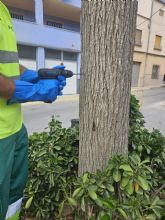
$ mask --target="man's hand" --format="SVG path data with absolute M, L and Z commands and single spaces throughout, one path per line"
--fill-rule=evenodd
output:
M 20 73 L 21 71 L 20 80 L 23 81 L 29 82 L 31 83 L 35 83 L 39 81 L 40 79 L 40 78 L 37 71 L 29 69 L 27 69 L 20 65 Z M 65 69 L 65 66 L 61 65 L 57 65 L 59 66 L 56 66 L 53 68 L 58 69 Z M 60 77 L 60 81 L 64 81 L 64 80 L 66 81 L 65 77 L 61 78 Z
M 41 101 L 50 103 L 56 100 L 58 95 L 60 95 L 61 90 L 60 89 L 60 84 L 58 80 L 41 80 L 34 84 L 23 81 L 18 80 L 14 80 L 15 86 L 15 90 L 12 97 L 11 98 L 8 102 L 8 104 L 21 103 L 37 101 Z
M 28 69 L 26 69 L 22 66 L 20 66 L 20 69 L 22 73 L 20 76 L 20 80 L 23 81 L 31 83 L 35 83 L 39 82 L 40 78 L 37 71 L 32 70 Z M 66 78 L 63 76 L 59 76 L 58 78 L 60 91 L 59 94 L 60 95 L 62 95 L 62 91 L 66 85 Z M 59 66 L 56 66 L 53 68 L 58 69 L 65 69 L 65 66 L 61 65 L 57 65 Z
M 19 63 L 20 75 L 24 73 L 27 69 L 27 68 L 20 64 Z
M 6 99 L 7 99 L 11 98 L 15 90 L 15 85 L 13 81 L 4 76 L 0 74 L 0 97 Z
M 33 70 L 27 69 L 25 69 L 20 76 L 20 80 L 23 81 L 31 83 L 35 83 L 39 81 L 39 79 L 38 72 Z
M 60 90 L 61 90 L 59 95 L 62 96 L 63 95 L 62 91 L 66 85 L 66 78 L 63 76 L 59 76 L 58 79 L 60 83 Z M 54 69 L 60 69 L 64 70 L 66 67 L 63 65 L 57 65 L 59 66 L 55 66 Z

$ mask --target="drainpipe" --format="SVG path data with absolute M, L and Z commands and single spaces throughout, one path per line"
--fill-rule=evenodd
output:
M 80 75 L 81 61 L 81 53 L 78 53 L 77 58 L 77 77 L 76 75 L 77 79 L 77 94 L 80 94 Z
M 151 11 L 149 25 L 149 31 L 147 45 L 146 55 L 144 65 L 144 71 L 143 78 L 143 82 L 142 86 L 144 87 L 145 81 L 146 70 L 147 68 L 148 56 L 150 43 L 151 33 L 152 19 L 153 19 L 152 15 L 153 15 L 154 4 L 154 0 L 152 0 Z

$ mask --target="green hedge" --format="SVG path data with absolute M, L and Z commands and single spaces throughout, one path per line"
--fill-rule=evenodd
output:
M 109 163 L 105 169 L 94 174 L 86 173 L 82 177 L 77 178 L 79 134 L 78 127 L 68 129 L 62 128 L 61 123 L 53 118 L 49 125 L 50 132 L 43 132 L 39 134 L 35 133 L 30 138 L 29 158 L 30 164 L 30 170 L 29 179 L 25 193 L 24 206 L 22 212 L 23 216 L 32 216 L 39 220 L 55 219 L 93 220 L 109 220 L 113 219 L 120 220 L 126 219 L 131 220 L 148 220 L 165 219 L 165 142 L 165 138 L 157 129 L 150 132 L 144 127 L 145 122 L 143 116 L 139 110 L 139 103 L 133 95 L 131 98 L 130 117 L 129 144 L 129 155 L 127 158 L 119 155 L 110 158 Z

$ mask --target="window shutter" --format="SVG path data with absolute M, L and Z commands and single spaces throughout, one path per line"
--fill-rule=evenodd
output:
M 143 43 L 141 42 L 142 36 L 142 30 L 137 29 L 136 31 L 135 42 L 136 45 L 140 45 Z
M 160 66 L 158 65 L 153 65 L 152 72 L 152 77 L 150 78 L 154 79 L 158 79 L 159 77 L 159 72 Z
M 157 49 L 161 49 L 161 38 L 163 37 L 156 35 L 155 41 L 155 45 L 154 48 Z

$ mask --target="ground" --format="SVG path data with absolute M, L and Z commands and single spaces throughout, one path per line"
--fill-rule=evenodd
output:
M 148 90 L 144 91 L 144 94 L 142 100 L 142 105 L 141 110 L 145 117 L 146 124 L 146 128 L 147 127 L 151 129 L 155 128 L 156 129 L 160 129 L 160 130 L 165 136 L 165 87 L 160 87 L 162 88 L 155 88 Z
M 58 120 L 62 121 L 64 127 L 70 127 L 71 123 L 71 119 L 78 118 L 79 112 L 79 102 L 78 95 L 70 96 L 69 95 L 60 98 L 59 100 L 52 104 L 44 104 L 40 103 L 34 104 L 27 104 L 23 106 L 24 120 L 28 130 L 29 134 L 31 134 L 34 132 L 39 132 L 44 130 L 47 126 L 50 120 L 52 115 L 55 115 Z M 160 130 L 165 136 L 165 87 L 159 87 L 161 88 L 146 89 L 137 91 L 136 93 L 141 102 L 141 110 L 145 117 L 146 122 L 146 126 L 151 129 L 155 128 Z
M 78 118 L 79 113 L 79 96 L 77 95 L 72 96 L 67 95 L 69 96 L 62 97 L 52 104 L 44 104 L 40 103 L 34 104 L 29 104 L 23 105 L 24 122 L 27 128 L 29 134 L 31 134 L 34 132 L 40 132 L 44 130 L 48 125 L 48 123 L 53 115 L 60 121 L 63 123 L 63 127 L 70 127 L 71 125 L 71 119 Z

